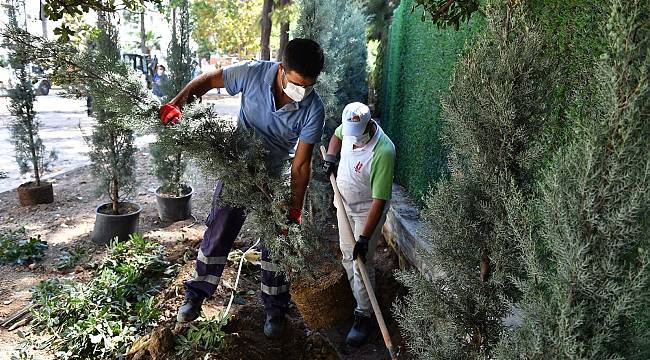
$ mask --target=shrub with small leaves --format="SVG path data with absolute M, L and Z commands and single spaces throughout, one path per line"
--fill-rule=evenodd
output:
M 41 240 L 39 235 L 35 237 L 27 237 L 25 228 L 21 228 L 17 230 L 0 230 L 0 264 L 14 263 L 19 265 L 31 263 L 39 261 L 43 258 L 44 252 L 48 247 L 47 243 Z
M 160 312 L 156 307 L 155 296 L 177 271 L 178 267 L 170 265 L 163 257 L 164 250 L 159 243 L 147 240 L 138 234 L 133 234 L 127 242 L 112 242 L 109 246 L 107 255 L 97 269 L 94 277 L 87 284 L 73 280 L 56 278 L 44 281 L 35 287 L 32 294 L 32 331 L 53 335 L 51 345 L 56 352 L 57 358 L 98 359 L 114 359 L 126 353 L 128 344 L 153 327 L 160 316 Z
M 222 318 L 222 314 L 218 314 L 215 318 L 190 324 L 186 332 L 177 336 L 175 349 L 176 355 L 183 359 L 195 358 L 197 354 L 203 351 L 216 351 L 222 347 L 225 334 L 223 327 L 228 323 L 228 318 Z

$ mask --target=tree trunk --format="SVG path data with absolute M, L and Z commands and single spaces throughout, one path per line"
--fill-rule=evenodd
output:
M 47 22 L 47 17 L 45 16 L 44 9 L 44 1 L 42 0 L 40 2 L 40 18 L 42 25 L 42 34 L 44 39 L 46 40 L 48 39 Z
M 260 43 L 261 47 L 260 60 L 270 60 L 270 38 L 272 27 L 272 23 L 270 13 L 272 10 L 273 0 L 264 0 L 262 12 L 261 25 L 261 41 Z
M 175 186 L 176 196 L 180 196 L 181 194 L 181 188 L 180 184 L 181 178 L 182 153 L 180 151 L 176 153 L 175 158 L 175 162 L 174 160 L 175 166 L 174 182 Z
M 143 54 L 149 53 L 148 52 L 146 46 L 146 39 L 145 18 L 145 14 L 144 9 L 140 14 L 140 49 L 142 53 Z
M 289 40 L 289 29 L 290 31 L 289 22 L 289 18 L 284 16 L 281 23 L 280 32 L 280 43 L 276 59 L 278 62 L 282 61 L 283 53 L 286 46 Z M 283 10 L 291 3 L 291 0 L 281 0 L 280 5 Z
M 30 109 L 26 109 L 26 118 L 25 120 L 27 124 L 28 129 L 29 141 L 29 148 L 30 148 L 32 164 L 35 178 L 36 186 L 41 186 L 39 163 L 39 159 L 37 155 L 37 151 L 34 139 L 33 120 L 33 113 Z
M 111 131 L 111 157 L 110 162 L 111 160 L 111 184 L 109 185 L 110 189 L 110 195 L 112 206 L 112 210 L 114 215 L 119 215 L 119 190 L 118 171 L 117 166 L 118 160 L 117 145 L 118 147 L 117 140 L 115 134 Z

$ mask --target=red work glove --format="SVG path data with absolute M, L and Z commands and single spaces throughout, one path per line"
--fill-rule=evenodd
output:
M 300 225 L 302 222 L 302 210 L 300 209 L 295 208 L 291 208 L 289 209 L 288 218 L 288 223 L 291 224 L 296 224 Z
M 160 108 L 159 112 L 159 116 L 163 123 L 164 124 L 173 125 L 177 123 L 182 113 L 178 107 L 170 103 L 167 103 Z
M 290 208 L 288 213 L 287 216 L 287 220 L 286 222 L 287 226 L 294 224 L 300 225 L 302 221 L 302 213 L 301 209 L 291 208 Z M 281 229 L 281 234 L 285 236 L 289 235 L 288 234 L 288 227 L 284 227 L 286 228 Z

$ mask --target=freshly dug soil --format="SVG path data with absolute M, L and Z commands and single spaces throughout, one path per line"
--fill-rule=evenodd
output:
M 318 330 L 328 328 L 347 318 L 352 314 L 355 303 L 345 271 L 340 263 L 329 262 L 322 268 L 322 273 L 317 275 L 314 279 L 303 278 L 293 282 L 291 286 L 291 296 L 308 327 L 313 330 Z
M 118 215 L 122 215 L 134 213 L 138 210 L 138 207 L 132 204 L 120 202 L 118 205 Z M 112 205 L 109 203 L 101 206 L 96 210 L 100 213 L 107 215 L 115 215 L 112 210 Z
M 275 340 L 267 339 L 264 335 L 262 329 L 265 318 L 263 307 L 252 305 L 247 305 L 240 308 L 233 320 L 223 329 L 228 333 L 223 351 L 219 352 L 217 359 L 232 360 L 328 360 L 341 359 L 330 342 L 320 334 L 309 331 L 298 318 L 288 317 L 287 326 L 284 336 Z
M 160 186 L 156 191 L 156 195 L 157 195 L 164 198 L 176 198 L 183 197 L 191 193 L 194 190 L 189 186 L 185 185 L 181 185 L 181 190 L 177 193 L 168 191 L 164 191 Z

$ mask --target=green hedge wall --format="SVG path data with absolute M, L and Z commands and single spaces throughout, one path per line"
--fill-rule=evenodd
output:
M 430 184 L 447 173 L 446 150 L 439 140 L 439 132 L 441 128 L 441 96 L 447 92 L 454 65 L 463 51 L 465 42 L 484 27 L 484 20 L 478 15 L 468 24 L 463 24 L 458 32 L 451 29 L 440 30 L 428 20 L 422 21 L 423 10 L 419 8 L 414 9 L 414 0 L 402 0 L 393 17 L 388 40 L 388 47 L 383 72 L 382 126 L 396 145 L 397 157 L 396 182 L 404 186 L 412 197 L 419 202 L 428 189 Z

